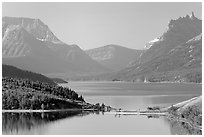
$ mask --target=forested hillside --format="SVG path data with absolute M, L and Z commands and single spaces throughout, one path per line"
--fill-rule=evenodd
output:
M 74 91 L 68 88 L 65 88 L 60 86 L 50 85 L 46 83 L 38 82 L 34 82 L 27 80 L 12 78 L 3 77 L 2 82 L 2 109 L 6 109 L 10 110 L 15 109 L 34 109 L 32 110 L 41 109 L 48 109 L 46 110 L 53 109 L 76 108 L 81 108 L 82 106 L 75 102 L 84 102 L 84 100 L 82 96 L 80 96 Z
M 50 84 L 51 85 L 56 85 L 56 83 L 51 79 L 41 74 L 36 73 L 29 71 L 23 70 L 13 66 L 3 64 L 2 67 L 2 76 L 5 77 L 17 78 L 24 79 L 28 79 L 28 80 L 36 82 L 37 81 Z

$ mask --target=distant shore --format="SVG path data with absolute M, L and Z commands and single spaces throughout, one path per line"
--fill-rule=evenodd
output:
M 105 80 L 95 80 L 97 81 L 92 80 L 88 81 L 90 80 L 71 80 L 68 82 L 70 83 L 74 82 L 75 84 L 75 82 L 82 83 L 86 82 L 90 83 L 88 82 L 92 83 L 96 83 L 100 82 L 102 83 L 106 82 L 119 83 L 131 83 L 146 84 L 152 84 L 156 83 L 161 84 L 170 84 L 168 83 L 173 84 L 171 83 L 176 84 L 198 84 L 202 85 L 202 83 L 188 82 L 183 82 L 169 81 L 154 82 L 150 82 L 146 81 L 148 82 L 143 82 L 129 81 L 121 81 L 123 80 L 119 81 Z M 61 85 L 67 84 L 69 83 L 67 83 L 58 83 L 58 85 L 63 86 Z
M 134 111 L 136 112 L 132 111 L 124 111 L 118 112 L 117 110 L 116 115 L 153 115 L 166 116 L 169 114 L 165 112 L 157 112 L 143 111 Z

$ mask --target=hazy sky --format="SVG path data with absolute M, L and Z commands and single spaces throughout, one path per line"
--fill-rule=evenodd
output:
M 22 17 L 38 18 L 42 20 L 46 24 L 47 24 L 52 31 L 59 39 L 68 44 L 76 44 L 83 49 L 89 49 L 107 45 L 110 44 L 116 44 L 130 48 L 138 49 L 142 49 L 148 41 L 150 41 L 157 37 L 162 35 L 162 33 L 166 31 L 168 23 L 171 19 L 176 19 L 185 16 L 193 11 L 197 17 L 202 18 L 202 6 L 201 2 L 199 3 L 158 3 L 140 3 L 136 2 L 132 3 L 32 3 L 3 3 L 3 8 L 2 12 L 3 16 Z

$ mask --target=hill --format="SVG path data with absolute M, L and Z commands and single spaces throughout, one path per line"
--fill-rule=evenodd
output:
M 112 69 L 113 70 L 119 70 L 123 69 L 128 66 L 131 62 L 131 61 L 136 60 L 138 59 L 142 52 L 142 50 L 138 50 L 126 48 L 118 45 L 116 45 L 110 44 L 112 45 L 108 45 L 101 47 L 97 48 L 88 50 L 86 50 L 86 53 L 94 60 L 95 60 L 108 68 Z
M 2 80 L 2 109 L 7 110 L 18 110 L 22 109 L 24 110 L 28 109 L 32 110 L 47 109 L 45 110 L 55 109 L 76 108 L 80 108 L 83 106 L 75 102 L 76 101 L 84 102 L 84 99 L 80 96 L 74 91 L 68 88 L 64 88 L 59 86 L 52 85 L 46 84 L 48 83 L 34 82 L 17 78 L 13 78 L 3 77 Z
M 56 83 L 51 79 L 43 75 L 29 71 L 27 71 L 17 68 L 13 66 L 3 64 L 2 67 L 2 76 L 5 77 L 16 78 L 23 79 L 27 79 L 34 82 L 38 81 L 40 82 L 47 83 L 51 85 L 56 85 Z

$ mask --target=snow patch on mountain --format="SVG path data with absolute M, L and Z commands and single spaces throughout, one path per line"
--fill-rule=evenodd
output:
M 160 38 L 156 38 L 150 41 L 145 45 L 145 49 L 147 49 L 151 48 L 152 45 L 154 45 L 154 43 L 158 42 L 162 39 Z
M 15 26 L 19 26 L 23 28 L 28 32 L 31 34 L 37 39 L 41 41 L 47 41 L 59 44 L 65 44 L 57 38 L 51 31 L 48 26 L 43 23 L 40 19 L 21 18 L 17 18 L 13 17 L 14 18 L 7 17 L 3 17 L 2 22 L 4 25 L 5 27 L 7 24 L 7 27 Z
M 201 34 L 187 41 L 186 43 L 188 43 L 201 40 L 202 38 L 202 32 Z

